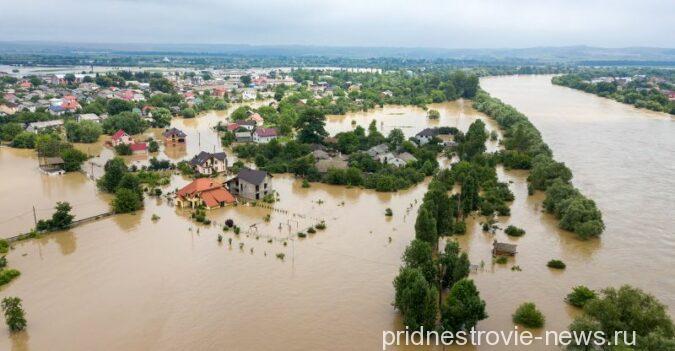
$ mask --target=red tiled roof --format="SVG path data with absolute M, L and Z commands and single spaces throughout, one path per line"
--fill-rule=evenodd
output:
M 223 187 L 221 183 L 207 178 L 198 178 L 178 191 L 177 196 L 184 198 L 187 196 L 199 196 L 209 208 L 216 206 L 221 202 L 228 203 L 234 203 L 235 199 L 233 195 Z
M 143 151 L 147 149 L 147 144 L 142 142 L 140 143 L 134 143 L 129 145 L 130 149 L 133 151 Z
M 228 131 L 233 131 L 237 130 L 240 126 L 238 123 L 229 123 L 227 127 Z
M 123 136 L 127 134 L 124 130 L 120 129 L 112 135 L 112 139 L 115 140 L 119 139 Z
M 255 113 L 248 117 L 249 120 L 258 121 L 264 121 L 264 120 L 260 114 L 256 113 Z
M 260 137 L 270 137 L 277 136 L 277 132 L 275 128 L 268 128 L 260 127 L 255 130 L 255 134 Z

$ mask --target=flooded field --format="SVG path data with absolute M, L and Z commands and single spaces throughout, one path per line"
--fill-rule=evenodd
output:
M 188 218 L 188 214 L 168 205 L 165 200 L 146 198 L 144 210 L 132 215 L 120 215 L 35 240 L 18 243 L 8 257 L 11 266 L 23 272 L 20 278 L 0 289 L 1 294 L 22 297 L 29 325 L 26 331 L 10 336 L 6 328 L 0 328 L 0 350 L 185 350 L 381 350 L 381 331 L 402 328 L 398 314 L 392 307 L 393 293 L 392 281 L 398 270 L 401 254 L 414 235 L 414 217 L 427 183 L 394 194 L 319 184 L 304 189 L 291 175 L 274 175 L 273 186 L 281 197 L 274 210 L 242 206 L 213 210 L 207 215 L 215 224 L 200 227 Z M 663 279 L 673 268 L 672 195 L 675 191 L 673 163 L 673 125 L 670 119 L 574 91 L 551 86 L 546 77 L 502 77 L 483 80 L 484 88 L 527 113 L 561 161 L 566 161 L 575 174 L 575 184 L 599 203 L 608 228 L 600 240 L 582 242 L 559 230 L 551 217 L 541 213 L 542 194 L 528 197 L 524 171 L 497 171 L 516 196 L 510 216 L 501 220 L 528 230 L 524 237 L 509 240 L 501 231 L 495 238 L 518 243 L 519 254 L 506 265 L 492 265 L 490 251 L 494 235 L 481 232 L 478 219 L 469 221 L 469 233 L 457 238 L 474 263 L 485 266 L 472 276 L 486 301 L 490 318 L 478 324 L 481 330 L 511 330 L 511 314 L 522 301 L 534 301 L 547 317 L 546 329 L 564 330 L 575 313 L 562 300 L 573 285 L 586 284 L 594 288 L 630 283 L 648 290 L 673 309 L 675 302 L 673 283 Z M 105 211 L 108 199 L 96 192 L 94 183 L 82 174 L 45 178 L 39 174 L 31 153 L 0 147 L 0 165 L 4 181 L 0 189 L 0 207 L 7 218 L 16 215 L 15 202 L 42 201 L 40 207 L 50 208 L 55 201 L 93 201 Z M 484 118 L 491 130 L 495 125 L 462 101 L 431 106 L 442 113 L 439 121 L 428 120 L 423 109 L 395 106 L 347 116 L 329 116 L 327 128 L 332 134 L 353 128 L 352 120 L 365 127 L 374 118 L 385 135 L 391 128 L 401 128 L 408 137 L 431 125 L 455 126 L 463 130 L 477 118 Z M 174 160 L 189 157 L 201 149 L 220 146 L 210 127 L 225 116 L 211 113 L 192 120 L 174 120 L 172 124 L 189 133 L 185 156 L 172 156 L 169 150 L 159 152 Z M 304 239 L 288 237 L 324 219 L 328 228 Z M 230 217 L 242 228 L 242 234 L 224 233 L 219 226 Z M 553 257 L 564 260 L 568 267 L 564 272 L 550 271 L 544 264 Z M 17 228 L 32 227 L 32 212 L 12 221 Z M 171 188 L 184 184 L 182 177 L 174 177 Z M 385 208 L 393 209 L 393 217 L 384 217 Z M 513 265 L 520 265 L 522 272 L 510 271 Z M 224 241 L 218 244 L 217 235 L 223 233 Z M 12 194 L 22 189 L 21 198 Z

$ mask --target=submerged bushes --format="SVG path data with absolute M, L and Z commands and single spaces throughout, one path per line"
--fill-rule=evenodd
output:
M 547 212 L 554 214 L 559 221 L 559 226 L 564 229 L 575 232 L 580 238 L 585 239 L 600 235 L 604 229 L 601 212 L 597 208 L 595 202 L 582 195 L 570 182 L 572 178 L 572 172 L 564 163 L 555 161 L 549 148 L 543 141 L 540 133 L 524 115 L 511 106 L 504 103 L 481 90 L 476 95 L 473 106 L 478 110 L 485 113 L 496 121 L 504 131 L 504 146 L 506 150 L 499 153 L 499 161 L 503 163 L 505 167 L 531 170 L 528 179 L 531 191 L 536 190 L 546 191 L 544 206 Z

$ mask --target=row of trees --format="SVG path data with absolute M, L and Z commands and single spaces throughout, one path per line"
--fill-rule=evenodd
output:
M 540 133 L 524 115 L 511 106 L 504 103 L 481 90 L 477 94 L 474 100 L 474 107 L 494 119 L 500 126 L 504 132 L 505 139 L 503 143 L 505 150 L 499 154 L 499 159 L 506 167 L 531 170 L 528 179 L 531 194 L 536 190 L 546 191 L 545 207 L 548 212 L 552 213 L 560 220 L 559 225 L 564 229 L 575 232 L 579 237 L 584 239 L 600 235 L 604 229 L 601 213 L 593 200 L 587 198 L 571 185 L 572 172 L 564 163 L 555 161 L 549 148 L 543 141 Z

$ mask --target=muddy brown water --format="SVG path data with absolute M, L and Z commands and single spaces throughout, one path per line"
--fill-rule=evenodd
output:
M 199 226 L 189 220 L 189 214 L 168 205 L 165 199 L 146 198 L 144 210 L 132 215 L 121 215 L 34 240 L 16 244 L 8 257 L 11 266 L 21 270 L 22 276 L 0 289 L 1 296 L 21 296 L 30 325 L 26 331 L 10 335 L 5 327 L 0 328 L 0 349 L 17 350 L 304 350 L 381 350 L 382 330 L 401 329 L 400 317 L 391 305 L 393 290 L 391 283 L 398 270 L 401 254 L 413 236 L 415 212 L 428 183 L 393 194 L 318 184 L 306 189 L 290 175 L 275 175 L 272 186 L 281 194 L 275 210 L 245 206 L 231 207 L 210 211 L 213 226 Z M 500 220 L 502 227 L 510 223 L 527 229 L 527 235 L 511 240 L 499 231 L 495 238 L 519 244 L 519 254 L 505 265 L 491 264 L 490 248 L 495 236 L 480 231 L 480 219 L 469 220 L 469 233 L 458 238 L 474 263 L 485 265 L 472 275 L 486 301 L 490 318 L 478 324 L 481 330 L 511 330 L 510 315 L 522 301 L 534 301 L 547 316 L 546 329 L 563 330 L 576 312 L 561 301 L 577 283 L 597 288 L 629 282 L 648 290 L 672 308 L 675 303 L 673 279 L 667 278 L 674 267 L 673 252 L 673 123 L 666 117 L 551 85 L 547 76 L 487 78 L 481 82 L 487 90 L 527 113 L 554 151 L 575 173 L 575 184 L 598 202 L 608 227 L 601 240 L 582 242 L 557 228 L 555 220 L 541 212 L 542 193 L 528 197 L 524 171 L 497 171 L 516 195 L 511 216 Z M 26 218 L 24 207 L 39 199 L 46 209 L 58 200 L 93 201 L 87 211 L 105 209 L 108 201 L 82 173 L 52 178 L 38 174 L 32 153 L 0 147 L 0 164 L 4 182 L 0 185 L 2 220 L 20 215 L 3 226 L 3 236 L 32 225 L 32 214 Z M 374 118 L 383 133 L 400 126 L 408 136 L 430 124 L 457 126 L 464 130 L 476 118 L 486 118 L 462 101 L 433 106 L 441 112 L 440 121 L 428 121 L 421 109 L 395 106 L 347 116 L 329 116 L 327 129 L 332 133 L 353 129 L 351 119 L 365 127 Z M 225 117 L 210 113 L 192 120 L 210 139 L 208 126 Z M 326 220 L 327 229 L 303 238 L 288 238 L 320 220 Z M 569 267 L 563 272 L 550 271 L 544 264 L 552 258 L 562 258 Z M 237 236 L 218 227 L 230 217 L 244 229 Z M 176 175 L 168 188 L 176 188 L 188 181 Z M 465 348 L 483 350 L 512 350 L 504 346 Z M 77 216 L 85 215 L 85 207 L 74 206 Z M 385 208 L 392 208 L 394 217 L 384 217 Z M 522 272 L 511 271 L 513 265 L 521 266 Z M 218 244 L 217 234 L 223 233 L 224 241 Z M 548 349 L 539 345 L 527 349 Z M 188 141 L 187 149 L 197 151 Z M 153 213 L 161 218 L 152 222 Z

